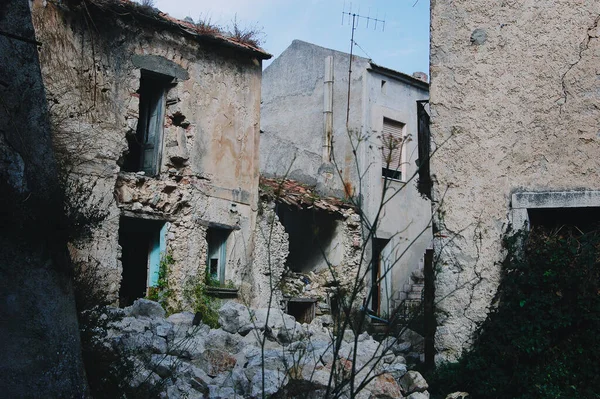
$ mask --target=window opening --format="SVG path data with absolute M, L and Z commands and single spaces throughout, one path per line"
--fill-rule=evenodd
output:
M 398 180 L 402 179 L 401 167 L 402 165 L 402 157 L 403 136 L 404 124 L 384 117 L 383 126 L 383 132 L 381 138 L 382 172 L 382 177 Z
M 226 249 L 227 239 L 231 231 L 231 230 L 216 228 L 209 228 L 207 234 L 208 251 L 207 262 L 207 277 L 214 282 L 224 286 L 225 283 L 226 261 Z
M 388 93 L 387 92 L 387 85 L 385 80 L 381 80 L 381 92 L 384 94 Z
M 324 254 L 331 263 L 335 264 L 339 261 L 341 256 L 338 252 L 342 250 L 342 246 L 337 244 L 342 240 L 335 237 L 342 231 L 338 229 L 339 225 L 337 216 L 324 211 L 306 210 L 279 204 L 275 210 L 289 237 L 289 253 L 286 264 L 293 272 L 305 273 L 312 271 L 318 271 L 328 267 Z
M 151 176 L 157 175 L 160 170 L 165 104 L 165 93 L 173 78 L 144 70 L 142 70 L 139 92 L 140 97 L 139 104 L 139 118 L 136 133 L 127 136 L 129 149 L 123 167 L 125 171 L 134 172 L 142 171 Z
M 161 259 L 166 252 L 166 236 L 167 224 L 162 221 L 149 220 L 125 217 L 121 217 L 119 228 L 119 244 L 122 249 L 121 259 L 122 265 L 122 278 L 119 293 L 119 303 L 121 307 L 130 306 L 136 299 L 146 297 L 149 287 L 157 286 Z

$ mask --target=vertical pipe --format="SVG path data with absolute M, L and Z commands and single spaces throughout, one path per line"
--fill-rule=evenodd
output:
M 324 139 L 323 162 L 331 162 L 332 139 L 333 133 L 333 84 L 334 80 L 333 69 L 333 56 L 329 56 L 325 58 L 324 92 Z

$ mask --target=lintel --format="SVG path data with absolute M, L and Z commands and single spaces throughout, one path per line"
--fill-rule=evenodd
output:
M 532 192 L 521 192 L 513 193 L 511 197 L 511 203 L 512 209 L 552 208 L 568 208 L 591 207 L 600 207 L 600 190 L 573 190 L 571 191 L 554 191 Z

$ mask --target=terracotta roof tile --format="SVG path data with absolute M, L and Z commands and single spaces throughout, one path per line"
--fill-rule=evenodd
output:
M 317 193 L 314 188 L 290 179 L 270 178 L 260 176 L 260 194 L 261 198 L 272 200 L 302 209 L 310 209 L 314 208 L 332 213 L 338 213 L 343 214 L 344 210 L 351 209 L 356 210 L 356 207 L 351 203 L 343 201 L 339 198 L 322 196 Z

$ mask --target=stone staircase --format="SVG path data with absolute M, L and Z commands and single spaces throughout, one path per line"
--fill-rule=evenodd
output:
M 398 309 L 399 316 L 406 320 L 410 319 L 422 305 L 424 288 L 423 259 L 419 263 L 419 267 L 411 273 L 410 282 L 404 284 L 403 289 L 395 293 L 394 297 L 392 299 L 392 309 Z

